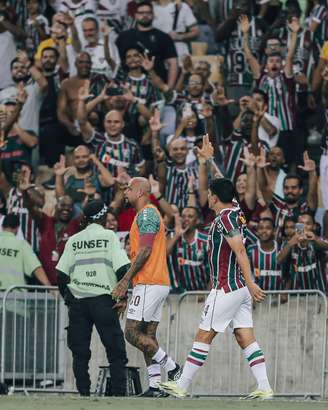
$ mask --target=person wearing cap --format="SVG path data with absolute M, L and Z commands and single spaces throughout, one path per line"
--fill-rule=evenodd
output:
M 73 370 L 76 381 L 77 388 L 81 396 L 90 396 L 90 377 L 88 371 L 88 364 L 91 356 L 90 345 L 93 325 L 95 325 L 106 351 L 110 367 L 112 395 L 121 396 L 126 395 L 126 377 L 125 366 L 127 359 L 124 337 L 119 322 L 119 315 L 125 311 L 127 296 L 115 300 L 111 295 L 113 289 L 130 267 L 130 262 L 125 252 L 121 247 L 119 240 L 114 232 L 105 228 L 108 208 L 101 200 L 94 200 L 86 204 L 83 209 L 85 229 L 69 238 L 67 242 L 63 253 L 57 265 L 59 290 L 68 307 L 69 324 L 68 329 L 68 345 L 72 352 L 73 358 Z
M 30 277 L 34 275 L 42 285 L 47 286 L 52 286 L 51 285 L 41 265 L 41 263 L 26 240 L 21 239 L 16 236 L 20 225 L 20 221 L 18 216 L 14 214 L 9 214 L 4 217 L 2 226 L 3 230 L 0 234 L 0 264 L 1 268 L 0 273 L 0 289 L 5 290 L 12 286 L 22 286 L 26 285 L 24 275 Z

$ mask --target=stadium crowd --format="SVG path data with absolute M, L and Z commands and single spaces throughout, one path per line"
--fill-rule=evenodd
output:
M 167 252 L 172 292 L 210 289 L 207 249 L 207 230 L 214 217 L 207 204 L 207 190 L 211 178 L 223 175 L 235 183 L 236 197 L 247 220 L 247 248 L 255 280 L 264 290 L 299 289 L 318 289 L 327 293 L 328 262 L 328 157 L 328 8 L 325 0 L 259 0 L 160 0 L 154 1 L 98 0 L 0 0 L 0 213 L 19 215 L 20 225 L 17 235 L 27 240 L 37 256 L 51 284 L 57 285 L 56 266 L 69 237 L 79 231 L 82 207 L 91 199 L 102 198 L 108 206 L 107 228 L 117 232 L 129 256 L 129 231 L 136 211 L 124 200 L 124 191 L 130 179 L 137 175 L 149 178 L 152 189 L 152 200 L 164 216 L 167 232 Z M 8 266 L 1 265 L 0 288 L 21 283 Z M 5 243 L 0 243 L 1 255 L 5 254 Z M 31 283 L 37 283 L 37 279 L 25 278 Z

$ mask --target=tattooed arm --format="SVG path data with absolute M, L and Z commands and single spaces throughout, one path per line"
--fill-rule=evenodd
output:
M 146 245 L 140 249 L 136 258 L 129 269 L 124 276 L 118 283 L 114 289 L 111 296 L 115 299 L 120 299 L 124 297 L 128 289 L 129 283 L 132 278 L 140 271 L 148 259 L 151 253 L 152 247 L 151 245 Z
M 138 274 L 141 270 L 149 258 L 151 254 L 152 249 L 157 233 L 160 229 L 160 217 L 157 210 L 152 207 L 146 207 L 137 215 L 137 224 L 140 236 L 138 252 L 130 268 L 114 289 L 112 293 L 113 298 L 119 299 L 125 296 L 130 280 Z

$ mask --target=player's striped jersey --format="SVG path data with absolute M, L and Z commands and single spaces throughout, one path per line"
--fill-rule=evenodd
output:
M 264 71 L 261 76 L 257 81 L 258 88 L 264 91 L 268 96 L 268 114 L 278 117 L 281 123 L 281 131 L 291 130 L 294 128 L 295 116 L 296 95 L 294 78 L 287 78 L 283 72 L 274 78 L 270 78 Z
M 274 220 L 274 225 L 276 229 L 276 238 L 280 244 L 282 239 L 284 221 L 288 217 L 297 220 L 298 216 L 303 213 L 309 211 L 308 207 L 307 202 L 300 202 L 299 205 L 293 208 L 288 207 L 287 203 L 281 198 L 274 193 L 272 199 L 270 206 L 270 208 L 273 214 Z
M 274 240 L 274 248 L 270 251 L 264 251 L 261 247 L 259 240 L 256 244 L 251 245 L 247 248 L 247 252 L 249 257 L 253 275 L 254 275 L 255 281 L 262 289 L 267 291 L 274 290 L 282 290 L 282 271 L 280 266 L 277 260 L 278 253 L 279 251 L 278 247 L 278 243 Z
M 242 235 L 244 242 L 244 230 L 246 226 L 246 220 L 238 205 L 235 207 L 221 210 L 220 212 L 213 222 L 209 232 L 209 253 L 210 273 L 213 289 L 223 289 L 225 293 L 239 289 L 245 286 L 245 282 L 241 274 L 241 270 L 235 254 L 232 250 L 226 239 L 228 237 L 232 237 L 236 235 Z
M 238 24 L 236 24 L 236 28 L 231 32 L 226 42 L 226 53 L 227 75 L 227 83 L 229 86 L 233 85 L 252 86 L 253 78 L 243 50 L 243 36 Z M 264 26 L 262 20 L 253 17 L 250 21 L 249 40 L 249 44 L 253 55 L 258 56 L 263 38 L 264 30 Z
M 171 204 L 176 205 L 180 210 L 186 207 L 188 203 L 188 181 L 190 176 L 194 177 L 194 181 L 198 181 L 198 168 L 191 166 L 187 166 L 183 169 L 179 169 L 172 163 L 167 163 L 166 182 L 164 195 L 166 200 Z
M 204 232 L 196 230 L 193 242 L 189 243 L 182 237 L 178 240 L 176 245 L 179 270 L 180 283 L 185 290 L 193 291 L 198 290 L 205 290 L 209 281 L 209 266 L 207 250 L 207 245 L 208 235 Z
M 300 289 L 317 289 L 326 292 L 327 288 L 326 278 L 322 269 L 320 257 L 321 255 L 320 251 L 316 249 L 313 242 L 309 242 L 307 246 L 303 248 L 299 245 L 292 248 L 289 262 L 288 271 L 291 281 L 291 289 L 299 290 Z
M 97 157 L 112 174 L 113 176 L 117 176 L 118 167 L 122 167 L 127 169 L 129 175 L 133 176 L 137 175 L 137 168 L 143 165 L 144 162 L 139 145 L 134 141 L 127 138 L 122 134 L 118 141 L 114 141 L 105 133 L 95 132 L 93 137 L 90 142 L 95 148 Z
M 8 198 L 7 203 L 7 212 L 16 214 L 19 218 L 20 224 L 21 229 L 25 239 L 27 240 L 33 249 L 33 251 L 37 253 L 39 250 L 39 231 L 35 222 L 27 208 L 25 207 L 22 193 L 16 188 L 11 188 Z

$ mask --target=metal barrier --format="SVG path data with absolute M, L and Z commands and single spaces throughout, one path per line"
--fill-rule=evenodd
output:
M 0 361 L 1 377 L 1 383 L 5 382 L 11 386 L 13 390 L 31 390 L 35 391 L 49 389 L 53 391 L 60 390 L 64 380 L 65 368 L 65 317 L 64 307 L 61 299 L 52 295 L 49 291 L 55 291 L 57 287 L 31 286 L 12 286 L 3 293 L 1 309 L 2 322 L 1 331 L 1 357 Z
M 67 347 L 65 326 L 67 322 L 67 309 L 61 297 L 56 297 L 48 292 L 57 290 L 57 287 L 32 286 L 12 286 L 4 292 L 0 292 L 0 345 L 1 349 L 0 362 L 0 381 L 10 386 L 13 391 L 31 391 L 36 392 L 40 391 L 65 393 L 70 392 L 76 392 L 71 360 L 71 354 Z M 106 366 L 108 363 L 105 351 L 98 335 L 93 334 L 91 345 L 91 349 L 94 354 L 90 363 L 90 372 L 94 389 L 96 385 L 96 377 L 100 366 Z M 159 327 L 158 336 L 161 344 L 168 352 L 170 344 L 172 308 L 169 298 L 163 310 L 163 326 Z M 142 366 L 144 362 L 142 353 L 127 344 L 127 348 L 130 366 Z M 141 376 L 146 380 L 146 373 L 142 371 Z M 123 328 L 125 322 L 125 318 L 121 323 Z
M 327 298 L 321 291 L 296 291 L 268 292 L 265 302 L 256 306 L 253 312 L 254 326 L 257 340 L 265 354 L 269 379 L 276 394 L 283 396 L 312 396 L 325 397 L 326 379 L 328 377 L 326 365 L 327 325 Z M 212 344 L 208 360 L 197 376 L 197 382 L 192 385 L 192 395 L 239 396 L 247 393 L 256 387 L 245 359 L 231 332 L 227 329 L 224 335 L 219 334 Z M 175 333 L 175 358 L 182 364 L 191 347 L 194 336 L 198 328 L 200 317 L 204 302 L 208 292 L 189 292 L 180 296 L 178 303 L 177 319 Z M 284 304 L 281 298 L 282 294 L 288 294 L 288 300 Z

